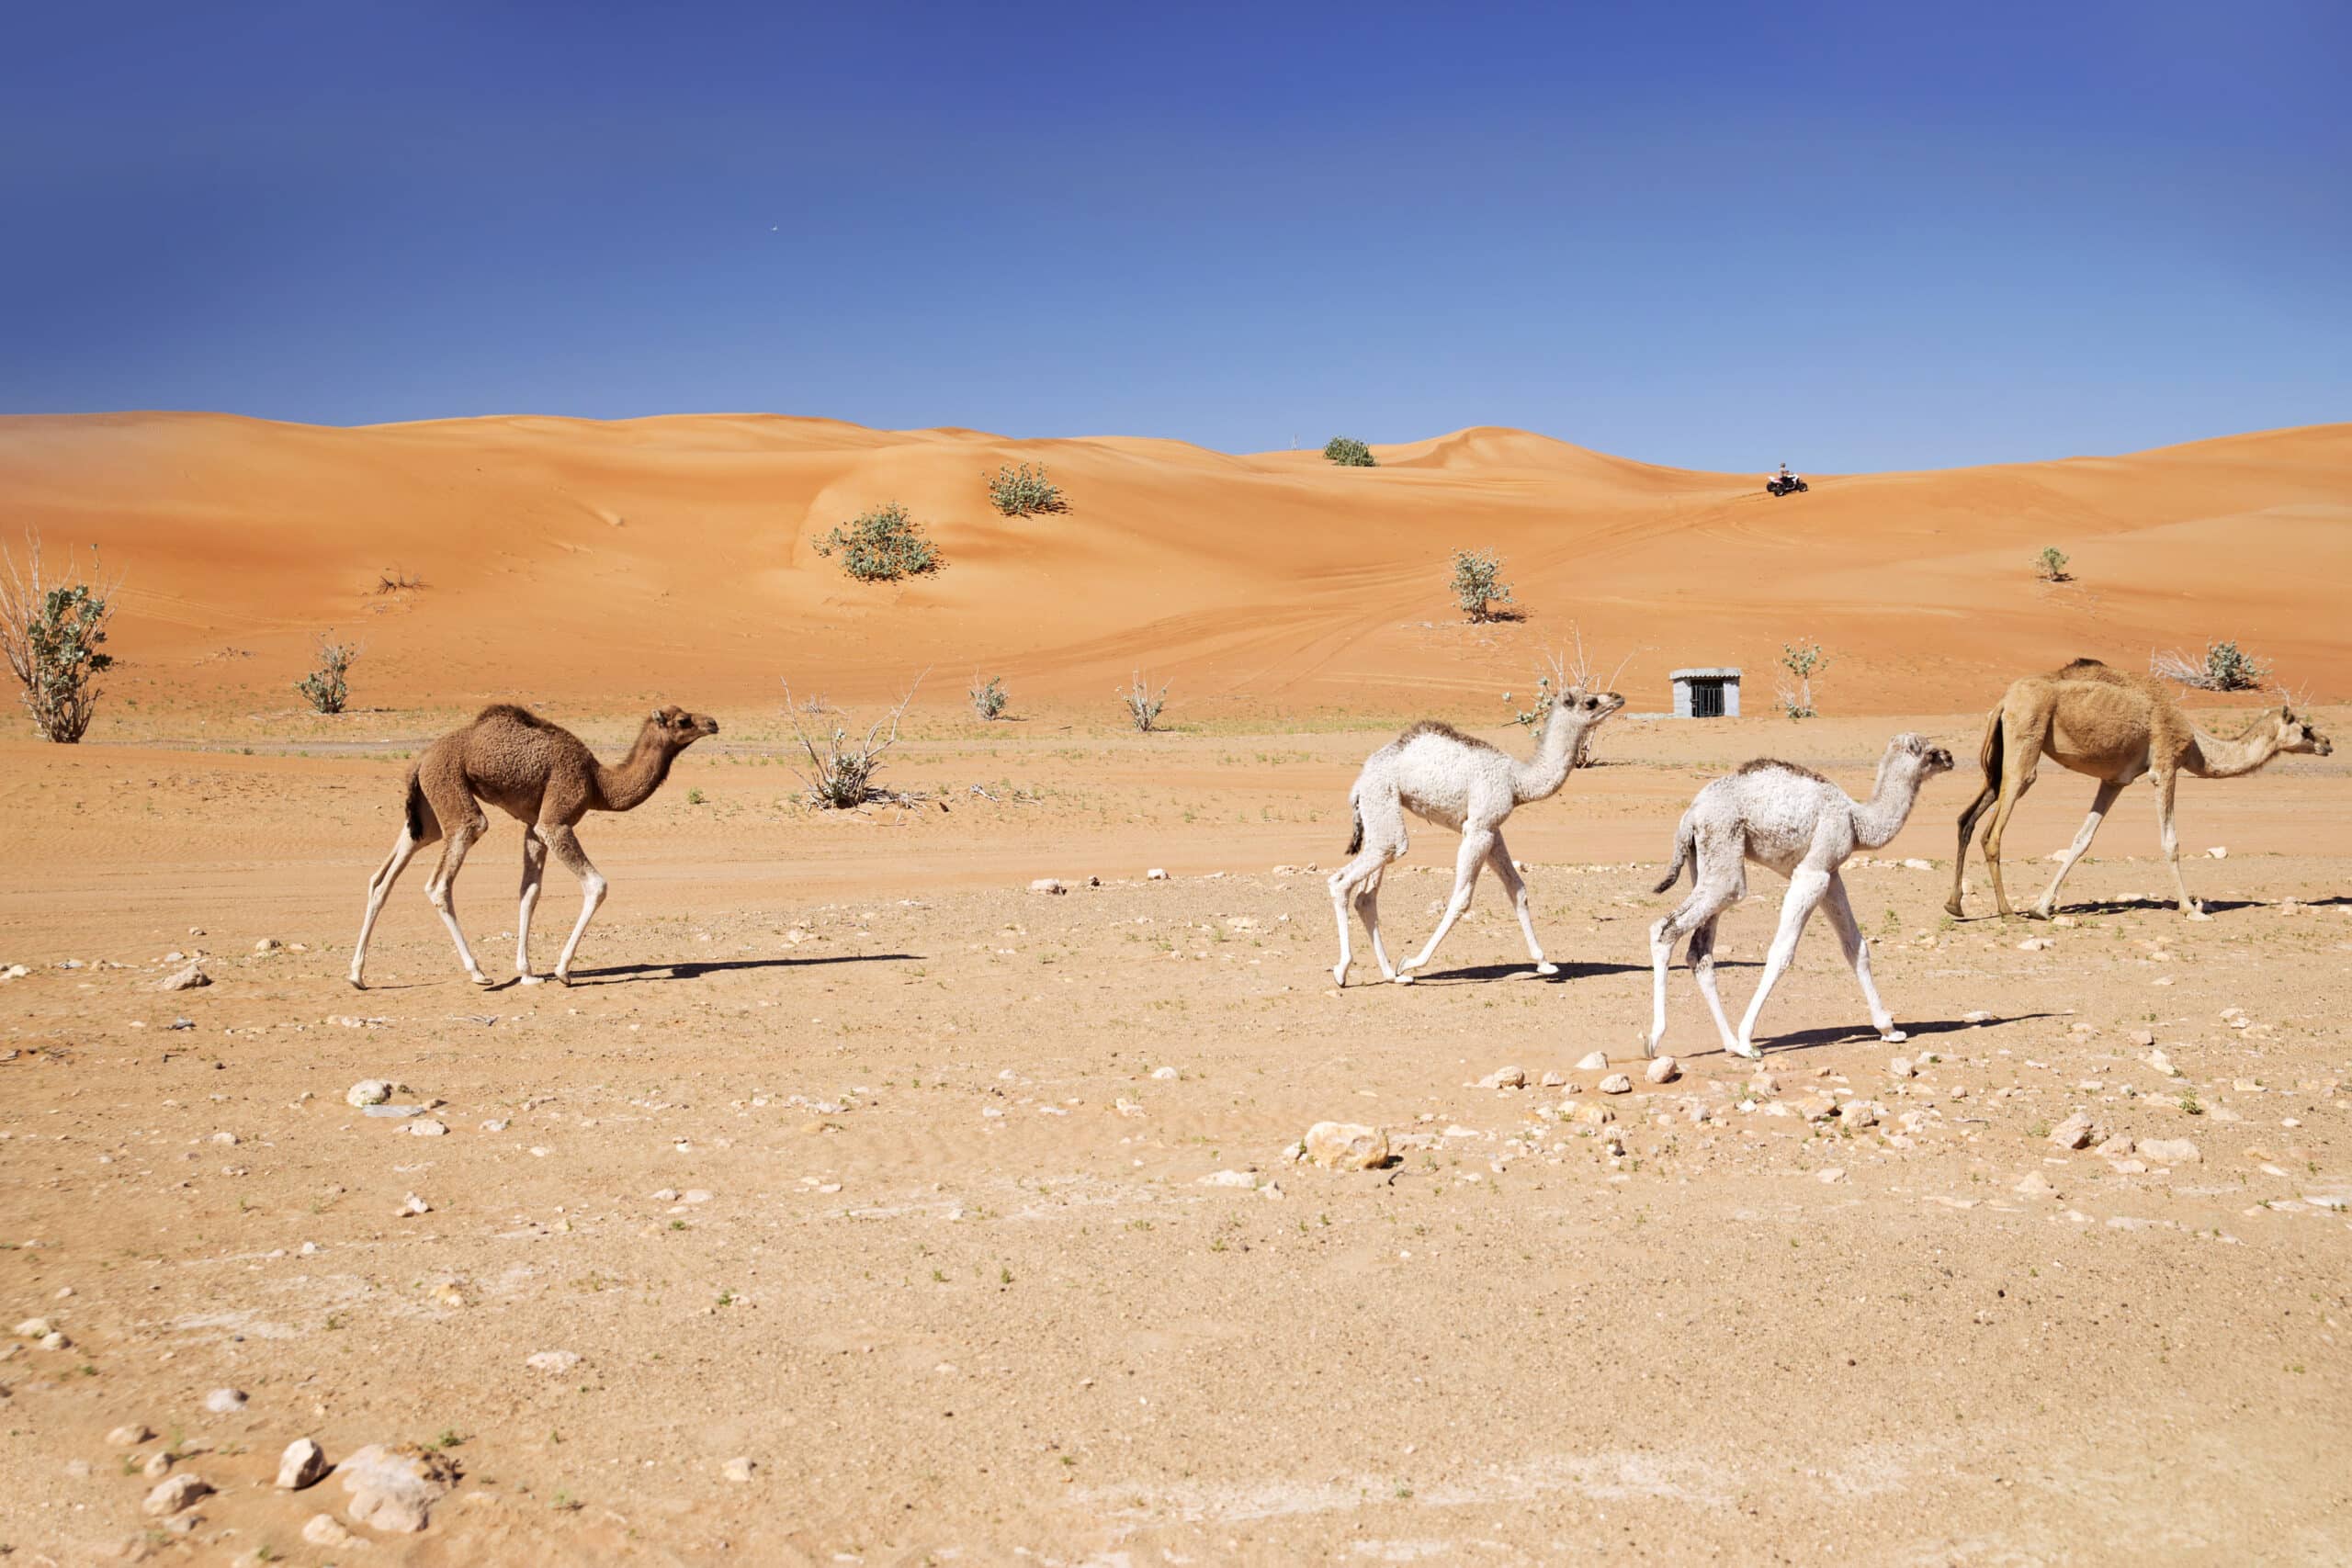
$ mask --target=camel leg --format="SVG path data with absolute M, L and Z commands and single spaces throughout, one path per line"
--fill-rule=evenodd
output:
M 1475 890 L 1477 875 L 1496 836 L 1493 829 L 1465 829 L 1457 859 L 1457 881 L 1439 926 L 1420 953 L 1399 965 L 1398 983 L 1411 983 L 1412 972 L 1425 966 L 1451 929 L 1467 908 Z
M 394 883 L 418 851 L 439 836 L 436 830 L 423 840 L 413 838 L 404 826 L 391 852 L 370 879 L 362 927 L 353 953 L 348 978 L 354 988 L 365 989 L 364 970 L 371 932 Z
M 518 983 L 526 986 L 541 984 L 541 977 L 532 972 L 528 956 L 529 931 L 542 886 L 548 856 L 547 845 L 535 826 L 525 829 L 524 856 L 516 933 L 516 953 L 515 966 Z
M 2032 918 L 2046 919 L 2052 915 L 2060 886 L 2077 862 L 2086 852 L 2109 810 L 2125 787 L 2121 783 L 2102 780 L 2086 819 L 2069 848 L 2052 883 L 2038 905 L 2030 913 Z
M 560 953 L 553 975 L 560 984 L 571 985 L 571 969 L 575 952 L 593 916 L 606 896 L 606 882 L 589 861 L 570 827 L 557 826 L 545 829 L 550 850 L 559 862 L 581 880 L 582 893 L 582 905 L 580 916 Z
M 2161 842 L 2176 885 L 2180 911 L 2190 919 L 2203 920 L 2211 919 L 2188 893 L 2180 868 L 2175 814 L 2177 771 L 2166 770 L 2158 773 L 2154 781 L 2157 797 Z
M 1393 981 L 1397 976 L 1395 966 L 1385 951 L 1379 925 L 1378 900 L 1385 875 L 1384 867 L 1375 870 L 1371 878 L 1363 885 L 1354 898 L 1354 906 L 1368 932 L 1374 958 L 1385 979 Z
M 1832 873 L 1823 903 L 1848 961 L 1860 984 L 1874 1026 L 1883 1040 L 1898 1043 L 1907 1039 L 1905 1032 L 1895 1027 L 1874 986 L 1871 969 L 1868 944 L 1860 931 L 1841 874 Z
M 1946 906 L 1947 913 L 1956 919 L 1962 917 L 1966 862 L 1974 832 L 1983 815 L 1998 797 L 1998 786 L 1988 781 L 1973 802 L 1964 809 L 1959 819 L 1958 844 L 1952 886 Z
M 1826 894 L 1832 874 L 1812 865 L 1801 865 L 1792 873 L 1782 908 L 1780 927 L 1771 943 L 1764 974 L 1744 1016 L 1737 1039 L 1729 1048 L 1736 1055 L 1754 1060 L 1761 1056 L 1753 1041 L 1755 1024 L 1770 994 L 1792 960 L 1803 930 Z
M 1728 877 L 1716 872 L 1702 853 L 1694 870 L 1694 890 L 1669 914 L 1651 928 L 1654 1013 L 1652 1029 L 1645 1043 L 1645 1055 L 1655 1056 L 1667 1030 L 1667 978 L 1676 943 L 1686 932 L 1690 938 L 1689 955 L 1695 977 L 1719 1024 L 1727 1049 L 1734 1038 L 1715 989 L 1712 953 L 1716 924 L 1722 911 L 1736 900 L 1745 887 L 1738 862 Z
M 1545 976 L 1557 975 L 1558 966 L 1546 961 L 1533 930 L 1529 892 L 1523 878 L 1514 864 L 1508 848 L 1498 830 L 1493 835 L 1493 845 L 1487 855 L 1487 864 L 1492 868 L 1511 901 L 1537 973 Z
M 1702 921 L 1692 931 L 1688 951 L 1688 958 L 1696 984 L 1719 1030 L 1719 1035 L 1727 1052 L 1732 1050 L 1736 1038 L 1719 992 L 1715 966 L 1715 946 L 1721 915 L 1713 915 Z
M 469 949 L 454 908 L 454 883 L 472 842 L 486 829 L 487 821 L 477 814 L 471 821 L 462 821 L 449 830 L 439 864 L 426 886 L 426 895 L 449 932 L 469 978 L 480 986 L 493 984 L 481 969 Z
M 1999 798 L 1984 840 L 1984 850 L 1998 915 L 2007 919 L 2014 914 L 2007 898 L 2002 877 L 2001 845 L 2007 823 L 2018 802 L 2033 784 L 2040 753 L 2038 738 L 2030 750 L 2017 746 L 2012 737 L 2004 737 L 2010 765 L 2005 770 Z

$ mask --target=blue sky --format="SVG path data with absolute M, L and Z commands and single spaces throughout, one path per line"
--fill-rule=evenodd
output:
M 1509 423 L 1653 461 L 1713 468 L 1891 468 L 2120 451 L 2245 429 L 2352 417 L 2352 6 L 2327 3 L 1468 6 L 325 4 L 111 5 L 12 8 L 0 76 L 0 412 L 194 407 L 333 423 L 520 412 L 601 416 L 744 409 L 1042 434 L 1155 434 L 1238 451 Z

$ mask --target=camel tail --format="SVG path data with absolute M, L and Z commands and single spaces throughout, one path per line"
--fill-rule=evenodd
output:
M 425 800 L 417 769 L 412 768 L 407 778 L 404 804 L 405 829 L 412 841 L 421 842 L 424 837 L 422 814 Z
M 2002 708 L 1996 707 L 1989 714 L 1985 732 L 1980 750 L 1980 766 L 1984 774 L 1985 789 L 1997 794 L 2001 781 L 2004 754 Z
M 1654 893 L 1663 895 L 1671 890 L 1679 880 L 1690 859 L 1693 840 L 1693 834 L 1687 818 L 1678 828 L 1672 862 L 1665 876 L 1654 888 Z
M 1363 844 L 1364 831 L 1360 807 L 1356 807 L 1351 797 L 1351 811 L 1353 818 L 1353 828 L 1346 852 L 1351 857 L 1360 852 Z

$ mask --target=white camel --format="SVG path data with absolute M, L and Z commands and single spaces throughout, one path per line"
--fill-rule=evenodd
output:
M 1384 978 L 1408 985 L 1471 902 L 1480 867 L 1490 864 L 1511 899 L 1537 972 L 1549 976 L 1558 969 L 1545 960 L 1532 927 L 1527 889 L 1499 830 L 1516 806 L 1555 795 L 1582 759 L 1591 732 L 1623 706 L 1624 699 L 1615 692 L 1587 694 L 1579 682 L 1562 691 L 1549 712 L 1534 755 L 1524 762 L 1441 721 L 1422 721 L 1370 755 L 1350 794 L 1354 820 L 1350 863 L 1329 878 L 1341 948 L 1332 974 L 1343 987 L 1351 963 L 1350 902 L 1363 919 Z M 1462 833 L 1455 885 L 1441 922 L 1423 951 L 1401 965 L 1392 966 L 1381 942 L 1376 902 L 1385 868 L 1408 850 L 1407 812 Z
M 1857 849 L 1878 850 L 1901 829 L 1926 780 L 1954 767 L 1951 752 L 1916 733 L 1894 736 L 1882 759 L 1870 801 L 1858 804 L 1829 780 L 1796 764 L 1768 759 L 1756 760 L 1703 787 L 1679 822 L 1671 868 L 1654 891 L 1669 892 L 1696 853 L 1692 893 L 1651 929 L 1655 1020 L 1645 1048 L 1653 1056 L 1666 1032 L 1667 974 L 1677 941 L 1689 934 L 1689 962 L 1729 1054 L 1755 1060 L 1754 1029 L 1767 998 L 1790 964 L 1804 928 L 1817 906 L 1826 907 L 1882 1039 L 1904 1041 L 1873 986 L 1867 952 L 1839 870 Z M 1790 878 L 1762 978 L 1735 1036 L 1719 997 L 1713 971 L 1716 928 L 1722 913 L 1745 895 L 1747 861 L 1767 865 Z

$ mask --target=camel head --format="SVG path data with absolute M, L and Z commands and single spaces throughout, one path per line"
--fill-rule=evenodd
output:
M 648 728 L 657 732 L 661 744 L 673 752 L 681 751 L 697 740 L 719 733 L 717 720 L 707 716 L 694 714 L 674 705 L 666 705 L 650 712 L 646 723 Z
M 2305 717 L 2296 716 L 2290 702 L 2282 705 L 2278 716 L 2278 750 L 2282 752 L 2310 754 L 2324 757 L 2332 755 L 2332 741 Z
M 1922 781 L 1952 770 L 1956 764 L 1949 750 L 1934 744 L 1928 737 L 1913 732 L 1904 732 L 1890 740 L 1884 761 L 1885 765 L 1905 765 L 1916 771 Z

